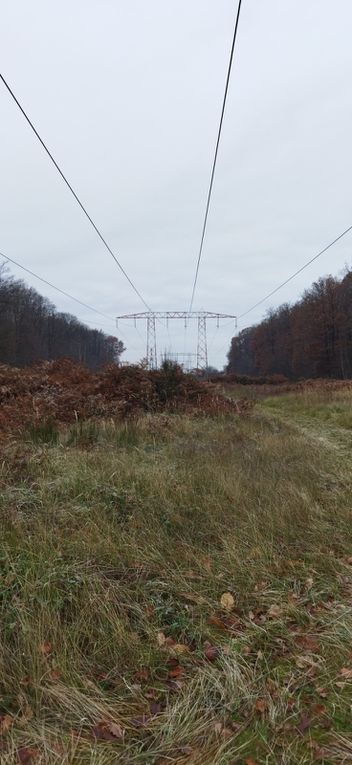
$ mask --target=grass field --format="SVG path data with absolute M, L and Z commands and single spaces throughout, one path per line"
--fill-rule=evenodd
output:
M 59 433 L 52 427 L 33 428 L 21 442 L 10 441 L 1 447 L 0 657 L 0 757 L 2 765 L 19 762 L 25 765 L 116 765 L 196 765 L 352 763 L 352 653 L 351 394 L 328 394 L 323 392 L 260 401 L 249 417 L 190 418 L 164 415 L 146 416 L 137 422 L 76 425 Z

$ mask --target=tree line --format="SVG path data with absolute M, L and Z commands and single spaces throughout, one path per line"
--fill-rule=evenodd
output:
M 107 363 L 118 363 L 121 355 L 125 349 L 122 342 L 116 338 L 96 329 L 89 328 L 72 315 L 58 312 L 50 301 L 20 280 L 16 280 L 9 275 L 7 267 L 3 265 L 0 269 L 0 362 L 18 366 L 24 366 L 39 360 L 50 360 L 67 357 L 84 364 L 93 370 Z
M 255 376 L 283 375 L 291 379 L 324 377 L 339 378 L 352 378 L 352 271 L 348 270 L 341 279 L 330 276 L 320 279 L 305 291 L 301 299 L 293 305 L 284 304 L 275 310 L 269 310 L 265 319 L 257 325 L 245 329 L 232 339 L 228 357 L 227 372 Z

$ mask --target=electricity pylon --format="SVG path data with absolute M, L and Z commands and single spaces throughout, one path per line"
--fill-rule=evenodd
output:
M 234 315 L 205 311 L 176 311 L 154 312 L 149 312 L 133 313 L 116 317 L 116 325 L 121 320 L 133 320 L 136 327 L 136 322 L 143 319 L 146 323 L 146 356 L 148 368 L 155 369 L 157 366 L 156 321 L 166 320 L 167 327 L 170 320 L 183 320 L 186 328 L 188 321 L 196 320 L 198 327 L 196 365 L 199 371 L 206 369 L 208 365 L 207 336 L 207 322 L 210 320 L 216 320 L 218 328 L 220 319 L 233 319 L 236 327 L 237 323 L 237 319 Z

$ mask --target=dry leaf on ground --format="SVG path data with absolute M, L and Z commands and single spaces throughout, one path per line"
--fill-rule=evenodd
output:
M 52 682 L 56 682 L 60 679 L 61 675 L 61 674 L 60 670 L 56 669 L 52 669 L 49 673 L 48 677 Z
M 176 665 L 176 666 L 171 667 L 168 672 L 169 679 L 170 678 L 176 678 L 180 676 L 184 672 L 184 668 L 180 665 Z
M 317 703 L 313 705 L 311 709 L 312 713 L 319 716 L 324 714 L 328 711 L 327 710 L 326 706 L 322 704 Z
M 172 651 L 173 651 L 177 654 L 184 654 L 189 653 L 189 647 L 185 644 L 179 644 L 175 643 L 172 647 L 171 645 Z
M 302 734 L 306 732 L 306 730 L 308 730 L 311 725 L 311 719 L 308 715 L 304 714 L 303 714 L 297 726 L 297 728 Z
M 135 673 L 134 678 L 137 682 L 144 682 L 148 681 L 149 677 L 149 671 L 146 669 L 140 669 Z
M 207 660 L 211 662 L 215 661 L 219 656 L 220 652 L 220 648 L 216 646 L 208 643 L 204 643 L 204 654 Z
M 224 592 L 221 596 L 220 601 L 222 608 L 227 611 L 231 611 L 234 609 L 235 605 L 235 601 L 233 595 L 229 592 Z
M 345 679 L 348 680 L 352 679 L 352 668 L 343 667 L 340 671 L 340 675 Z
M 203 605 L 207 603 L 206 599 L 202 596 L 192 592 L 181 592 L 179 595 L 185 599 L 198 605 Z
M 271 618 L 277 618 L 281 617 L 283 612 L 281 607 L 276 604 L 272 604 L 268 610 L 267 615 Z
M 49 641 L 45 641 L 39 646 L 39 650 L 42 655 L 47 656 L 52 652 L 52 645 Z
M 261 714 L 262 714 L 265 712 L 266 708 L 266 703 L 264 699 L 257 699 L 255 703 L 255 711 Z
M 215 615 L 211 615 L 213 616 L 208 617 L 207 623 L 210 625 L 222 630 L 227 630 L 228 628 L 227 624 L 221 619 Z
M 38 758 L 40 753 L 38 749 L 34 747 L 21 747 L 16 751 L 17 759 L 21 765 L 33 765 Z
M 115 740 L 121 740 L 124 735 L 124 730 L 122 726 L 118 723 L 101 721 L 92 728 L 92 732 L 94 737 L 100 740 L 112 741 Z
M 2 735 L 6 733 L 11 727 L 13 723 L 13 717 L 10 715 L 6 714 L 4 715 L 0 715 L 0 735 Z

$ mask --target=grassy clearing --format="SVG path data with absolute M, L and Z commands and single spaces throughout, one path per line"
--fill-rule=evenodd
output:
M 1 467 L 0 648 L 0 750 L 3 765 L 17 762 L 54 764 L 233 765 L 237 763 L 348 763 L 351 759 L 352 617 L 351 483 L 346 469 L 347 458 L 308 439 L 295 425 L 276 416 L 269 401 L 270 417 L 263 409 L 248 418 L 235 417 L 198 419 L 159 415 L 128 424 L 78 424 L 62 434 L 45 427 L 3 448 Z M 231 593 L 235 601 L 226 607 L 221 604 L 222 593 Z M 287 398 L 286 413 L 291 417 L 292 399 Z M 283 398 L 274 402 L 284 411 Z
M 297 394 L 292 393 L 282 398 L 278 397 L 265 399 L 265 407 L 276 412 L 282 412 L 287 415 L 291 416 L 297 414 L 300 418 L 305 417 L 311 419 L 318 420 L 325 424 L 348 430 L 352 430 L 352 419 L 351 392 L 347 390 L 337 391 L 333 392 L 322 388 L 319 392 L 307 389 Z

